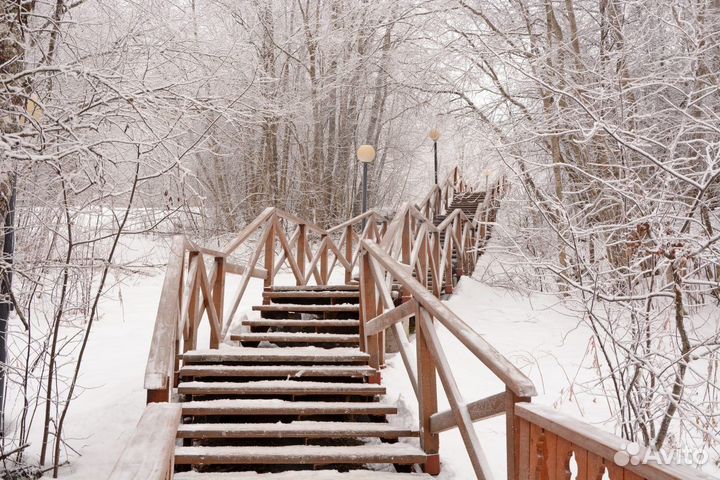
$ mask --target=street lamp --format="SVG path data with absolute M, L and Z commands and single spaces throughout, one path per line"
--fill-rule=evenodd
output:
M 438 159 L 437 142 L 441 136 L 441 132 L 437 128 L 433 128 L 429 133 L 429 138 L 433 141 L 434 149 L 434 164 L 435 180 L 435 184 L 438 184 Z
M 368 186 L 368 166 L 375 159 L 376 153 L 372 145 L 361 145 L 357 151 L 357 158 L 363 165 L 363 192 L 362 213 L 367 212 L 368 202 L 367 188 Z

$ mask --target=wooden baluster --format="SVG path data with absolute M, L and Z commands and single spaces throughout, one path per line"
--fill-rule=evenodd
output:
M 458 216 L 455 221 L 453 227 L 455 229 L 455 233 L 456 237 L 460 240 L 460 244 L 456 245 L 457 253 L 457 264 L 456 273 L 458 280 L 464 273 L 464 263 L 465 259 L 464 256 L 465 254 L 464 245 L 462 242 L 462 229 L 463 223 L 460 217 Z
M 307 224 L 300 224 L 298 227 L 297 249 L 296 262 L 302 278 L 304 279 L 306 275 L 305 269 L 306 257 L 305 251 L 307 242 Z M 298 280 L 295 284 L 299 285 L 302 283 Z
M 273 272 L 275 263 L 275 239 L 276 235 L 275 228 L 274 216 L 267 221 L 269 222 L 268 229 L 268 235 L 265 242 L 264 253 L 264 269 L 268 272 L 267 276 L 264 280 L 264 288 L 268 289 L 272 286 L 274 278 Z M 265 297 L 263 300 L 263 304 L 270 304 L 270 299 Z
M 452 253 L 454 246 L 454 242 L 452 236 L 452 227 L 448 226 L 445 231 L 445 238 L 448 246 L 447 250 L 445 266 L 440 267 L 445 269 L 445 294 L 452 294 L 454 287 L 453 281 L 452 262 Z
M 177 316 L 174 326 L 175 325 L 174 359 L 172 376 L 169 383 L 175 388 L 179 383 L 180 358 L 178 354 L 181 350 L 181 339 L 183 334 L 184 333 L 178 330 L 179 326 L 180 316 L 182 313 L 182 307 L 184 295 L 185 269 L 185 252 L 184 245 L 179 253 L 181 260 L 178 291 Z M 162 401 L 169 401 L 170 397 L 169 390 L 165 390 L 165 394 L 167 398 Z
M 431 259 L 434 268 L 433 273 L 433 294 L 439 298 L 441 294 L 442 276 L 441 254 L 440 235 L 438 231 L 432 232 L 433 241 L 431 254 L 433 259 Z
M 416 328 L 417 362 L 420 439 L 421 447 L 428 456 L 427 460 L 423 467 L 424 471 L 432 475 L 437 475 L 440 471 L 439 446 L 439 435 L 430 433 L 430 417 L 438 411 L 437 392 L 437 381 L 436 368 L 432 354 L 425 340 L 425 333 L 420 319 L 423 314 L 430 315 L 418 305 L 418 309 L 415 322 Z M 432 322 L 432 316 L 429 321 Z
M 328 243 L 330 240 L 326 233 L 321 236 L 321 246 L 322 250 L 320 260 L 320 274 L 323 285 L 327 285 L 329 282 L 329 271 L 328 267 L 329 261 L 329 250 Z
M 353 247 L 354 231 L 352 225 L 348 225 L 346 228 L 345 242 L 345 253 L 346 259 L 348 264 L 353 265 Z M 346 269 L 345 274 L 345 284 L 350 284 L 352 280 L 352 270 Z
M 215 257 L 215 276 L 212 293 L 213 297 L 212 300 L 214 304 L 218 320 L 221 324 L 219 325 L 221 333 L 223 330 L 224 307 L 225 271 L 226 260 L 225 257 Z M 218 338 L 218 342 L 211 341 L 210 348 L 219 348 L 219 342 L 223 340 Z
M 199 294 L 200 288 L 198 276 L 199 269 L 195 269 L 195 278 L 189 279 L 191 288 L 187 322 L 188 337 L 185 342 L 184 348 L 184 352 L 196 349 L 197 347 L 197 327 L 199 323 Z M 199 262 L 203 261 L 202 256 L 197 252 L 191 252 L 190 257 L 189 264 L 193 264 L 193 261 Z
M 518 424 L 518 435 L 519 439 L 517 448 L 518 454 L 518 470 L 517 472 L 519 480 L 528 480 L 531 478 L 530 461 L 531 454 L 530 447 L 530 423 L 523 419 L 517 418 Z

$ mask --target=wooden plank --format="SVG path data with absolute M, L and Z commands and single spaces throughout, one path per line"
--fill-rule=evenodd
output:
M 186 402 L 182 404 L 183 415 L 227 415 L 231 416 L 244 415 L 340 415 L 363 414 L 380 416 L 385 415 L 397 414 L 397 407 L 393 404 L 374 402 L 325 402 L 303 401 L 288 401 L 275 399 L 259 400 L 229 399 L 231 400 L 214 400 L 191 402 Z
M 468 410 L 471 420 L 474 422 L 494 417 L 505 412 L 505 393 L 500 393 L 472 402 L 467 405 Z M 430 430 L 434 433 L 440 433 L 457 427 L 454 412 L 450 409 L 432 415 L 430 422 Z
M 166 480 L 172 470 L 176 433 L 181 417 L 181 405 L 173 403 L 153 403 L 146 407 L 136 428 L 109 476 L 109 480 Z
M 208 319 L 210 326 L 210 335 L 211 333 L 210 344 L 210 348 L 218 348 L 220 342 L 221 326 L 221 321 L 216 308 L 215 298 L 212 292 L 203 260 L 199 258 L 199 263 L 198 276 L 200 280 L 200 287 L 203 294 L 203 302 L 208 314 Z M 222 290 L 218 293 L 222 296 Z
M 523 419 L 519 419 L 519 446 L 518 451 L 519 455 L 518 466 L 518 475 L 521 480 L 526 480 L 530 478 L 530 423 Z
M 592 454 L 608 461 L 612 462 L 616 452 L 621 451 L 628 441 L 556 411 L 551 408 L 537 404 L 519 403 L 516 407 L 516 414 L 526 420 L 554 433 L 558 436 L 567 440 L 573 444 L 588 451 L 588 455 Z M 711 480 L 715 478 L 693 468 L 676 465 L 660 465 L 653 463 L 641 464 L 639 465 L 628 465 L 624 468 L 641 476 L 655 480 Z M 588 456 L 588 469 L 592 465 Z M 645 454 L 642 450 L 640 455 Z
M 368 366 L 360 365 L 320 365 L 316 366 L 304 365 L 184 365 L 179 372 L 181 377 L 192 377 L 196 378 L 209 377 L 243 377 L 266 378 L 307 378 L 330 377 L 344 377 L 361 378 L 377 374 L 377 370 Z
M 435 318 L 441 323 L 490 369 L 501 380 L 517 395 L 523 397 L 535 396 L 537 392 L 532 381 L 475 331 L 421 285 L 403 268 L 392 259 L 375 244 L 362 240 L 362 245 L 372 256 L 402 284 L 409 287 L 414 298 Z
M 322 381 L 288 380 L 262 380 L 258 381 L 227 382 L 205 381 L 199 381 L 183 382 L 178 385 L 178 393 L 190 395 L 293 395 L 302 396 L 306 395 L 321 396 L 325 395 L 370 396 L 384 395 L 386 391 L 384 387 L 378 385 L 361 383 L 346 383 Z
M 177 329 L 180 310 L 180 294 L 184 264 L 184 254 L 185 242 L 183 236 L 177 236 L 173 239 L 157 312 L 144 379 L 144 388 L 148 390 L 161 390 L 169 388 L 169 377 L 173 369 L 175 358 L 175 342 L 177 335 Z
M 417 307 L 417 303 L 413 298 L 411 300 L 383 313 L 369 321 L 365 326 L 365 335 L 373 335 L 382 331 L 383 331 L 393 325 L 415 315 Z
M 586 479 L 581 480 L 603 480 L 605 472 L 605 466 L 603 462 L 603 458 L 595 453 L 588 451 L 587 470 L 587 475 Z
M 529 480 L 546 480 L 547 477 L 542 476 L 543 459 L 542 458 L 542 429 L 536 425 L 530 423 L 530 475 Z
M 425 462 L 425 456 L 421 450 L 404 443 L 394 444 L 351 446 L 328 446 L 306 445 L 279 446 L 263 447 L 254 446 L 248 447 L 176 447 L 176 464 L 194 464 L 198 465 L 227 464 L 255 465 L 262 464 L 286 464 L 290 465 L 309 464 L 363 464 L 370 463 L 413 464 Z
M 508 480 L 519 480 L 519 454 L 520 444 L 519 419 L 515 414 L 515 405 L 522 401 L 530 401 L 529 397 L 518 397 L 513 391 L 506 387 L 504 403 L 504 408 L 506 416 L 506 457 L 508 476 Z
M 235 264 L 231 262 L 226 262 L 226 272 L 230 274 L 241 275 L 245 273 L 246 267 L 242 265 Z M 251 277 L 256 278 L 264 279 L 269 276 L 268 272 L 264 268 L 256 267 L 252 269 Z
M 312 421 L 295 421 L 288 423 L 228 423 L 192 424 L 180 425 L 177 434 L 178 438 L 208 439 L 213 438 L 348 438 L 367 437 L 386 438 L 417 437 L 419 431 L 395 426 L 386 423 L 364 422 L 334 422 Z
M 304 282 L 304 273 L 302 272 L 292 251 L 291 246 L 281 226 L 278 218 L 275 218 L 274 232 L 280 242 L 285 257 L 288 262 L 295 277 L 297 284 L 300 285 Z
M 570 442 L 560 437 L 556 437 L 556 448 L 554 462 L 555 464 L 554 468 L 557 480 L 571 480 L 572 476 L 572 473 L 570 465 L 571 459 L 573 455 L 573 447 Z M 578 469 L 578 479 L 586 477 L 579 476 L 586 471 L 586 467 L 582 471 Z M 585 454 L 585 464 L 587 459 Z

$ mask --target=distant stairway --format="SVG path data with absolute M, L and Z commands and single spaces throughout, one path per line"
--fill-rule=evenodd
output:
M 386 416 L 397 413 L 397 405 L 381 402 L 386 388 L 370 381 L 379 378 L 377 371 L 368 365 L 369 355 L 359 350 L 359 293 L 357 285 L 316 287 L 274 287 L 264 292 L 264 303 L 253 308 L 261 313 L 261 318 L 244 322 L 246 331 L 231 336 L 242 346 L 184 353 L 178 392 L 181 396 L 183 417 L 178 433 L 184 444 L 175 451 L 176 479 L 223 480 L 254 478 L 283 479 L 415 479 L 432 477 L 411 473 L 412 465 L 425 463 L 425 453 L 416 446 L 397 441 L 402 438 L 419 436 L 417 431 L 388 424 Z

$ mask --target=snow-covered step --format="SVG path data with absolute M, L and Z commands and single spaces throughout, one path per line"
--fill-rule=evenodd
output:
M 307 290 L 285 291 L 267 291 L 263 292 L 263 297 L 271 299 L 357 299 L 359 296 L 359 292 L 356 288 L 352 290 Z
M 283 380 L 263 380 L 261 381 L 237 382 L 203 382 L 199 381 L 189 382 L 183 382 L 178 385 L 178 393 L 189 395 L 293 395 L 297 396 L 310 395 L 338 395 L 371 396 L 382 395 L 386 393 L 385 387 L 374 384 Z
M 207 424 L 181 424 L 177 434 L 179 438 L 205 439 L 220 438 L 359 438 L 368 437 L 387 438 L 414 437 L 418 436 L 418 431 L 383 423 L 367 422 L 331 422 L 309 421 L 297 421 L 288 423 L 264 423 L 230 424 L 217 423 Z
M 277 399 L 226 399 L 222 400 L 194 401 L 181 403 L 183 415 L 326 415 L 357 414 L 376 415 L 397 414 L 397 407 L 393 404 L 378 402 L 350 402 L 288 401 Z
M 359 321 L 350 319 L 254 319 L 243 321 L 243 325 L 251 327 L 273 327 L 275 328 L 290 327 L 359 327 Z
M 186 365 L 181 368 L 180 377 L 282 377 L 286 378 L 301 377 L 352 377 L 359 378 L 366 377 L 376 374 L 377 370 L 371 367 L 363 365 L 324 365 L 316 366 L 294 365 L 274 365 L 270 366 L 258 365 Z
M 261 348 L 232 347 L 220 349 L 197 350 L 186 352 L 183 356 L 183 360 L 188 363 L 223 363 L 227 362 L 244 363 L 253 362 L 264 363 L 367 363 L 370 356 L 357 348 L 343 347 L 330 348 L 326 349 L 312 346 L 307 347 Z
M 231 446 L 207 447 L 176 447 L 175 454 L 175 463 L 179 465 L 188 464 L 199 465 L 206 464 L 289 464 L 293 465 L 304 464 L 364 464 L 368 463 L 395 464 L 410 464 L 423 463 L 426 459 L 424 452 L 418 448 L 404 443 L 354 446 L 326 446 L 304 445 L 262 447 L 256 446 L 239 447 Z
M 428 480 L 436 478 L 426 474 L 385 472 L 364 470 L 353 470 L 346 472 L 340 472 L 336 470 L 301 470 L 299 471 L 289 471 L 273 473 L 239 472 L 217 473 L 184 472 L 175 474 L 173 478 L 177 480 L 337 480 Z
M 270 291 L 277 292 L 291 292 L 314 291 L 359 291 L 359 284 L 350 284 L 348 285 L 320 285 L 292 286 L 273 286 Z
M 280 303 L 281 304 L 258 305 L 252 307 L 253 311 L 270 312 L 302 312 L 313 313 L 311 312 L 327 313 L 348 312 L 355 313 L 359 312 L 359 304 L 344 304 L 328 305 L 302 304 Z
M 359 335 L 355 334 L 314 333 L 294 332 L 263 332 L 261 333 L 243 333 L 230 336 L 232 340 L 243 342 L 253 342 L 288 343 L 301 343 L 305 344 L 320 343 L 347 344 L 359 344 Z

